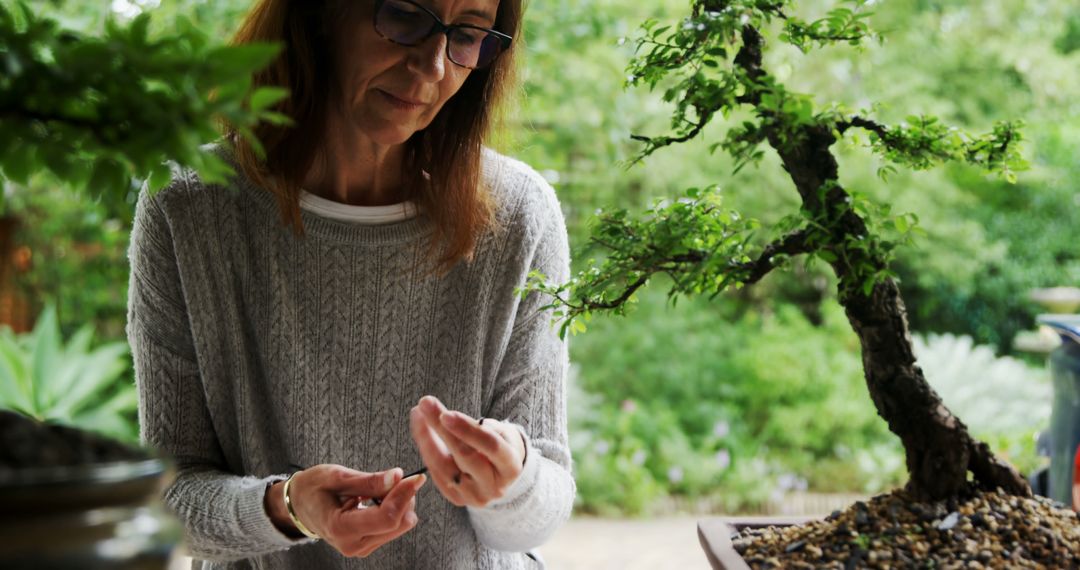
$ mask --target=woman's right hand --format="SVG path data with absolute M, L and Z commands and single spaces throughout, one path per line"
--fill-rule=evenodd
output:
M 350 557 L 366 557 L 383 545 L 411 530 L 419 522 L 415 510 L 415 494 L 426 481 L 426 476 L 421 475 L 402 480 L 402 470 L 398 468 L 376 473 L 361 472 L 338 465 L 318 465 L 296 473 L 290 485 L 290 499 L 296 516 L 302 524 L 344 555 Z M 288 534 L 301 536 L 289 516 L 284 503 L 284 482 L 277 482 L 270 488 L 264 501 L 267 512 L 277 527 Z M 367 498 L 382 498 L 381 505 L 357 509 L 358 501 Z

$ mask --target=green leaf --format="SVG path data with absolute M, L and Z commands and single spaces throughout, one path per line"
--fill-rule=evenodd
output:
M 147 182 L 150 192 L 155 193 L 161 189 L 165 188 L 172 180 L 172 171 L 167 163 L 161 163 L 154 168 L 149 174 Z
M 19 358 L 17 350 L 12 350 L 13 339 L 6 338 L 0 338 L 0 408 L 6 408 L 30 411 L 34 409 L 31 392 L 29 386 L 20 373 L 21 364 L 12 360 Z
M 115 386 L 116 378 L 126 370 L 125 355 L 129 352 L 126 343 L 115 343 L 100 347 L 91 354 L 80 357 L 76 362 L 79 366 L 79 372 L 65 394 L 57 400 L 51 411 L 55 418 L 69 420 L 73 415 L 91 405 L 98 399 L 96 397 L 107 392 Z
M 39 316 L 32 333 L 31 350 L 32 357 L 30 374 L 33 398 L 33 403 L 38 410 L 43 410 L 47 405 L 52 392 L 51 387 L 57 373 L 61 354 L 61 344 L 59 327 L 55 307 L 50 304 Z
M 129 179 L 122 166 L 107 158 L 99 158 L 94 165 L 90 179 L 87 185 L 87 191 L 93 195 L 100 195 L 111 193 L 119 192 L 121 188 L 126 188 Z
M 261 87 L 253 92 L 250 99 L 250 107 L 252 111 L 262 111 L 268 109 L 289 96 L 289 90 L 284 88 L 276 87 Z
M 894 224 L 898 232 L 904 233 L 908 232 L 910 227 L 907 220 L 906 216 L 902 215 L 894 218 Z
M 132 43 L 136 46 L 146 46 L 148 38 L 148 30 L 150 22 L 150 17 L 149 13 L 143 12 L 138 15 L 130 24 L 129 33 Z
M 266 67 L 280 51 L 280 47 L 276 44 L 262 43 L 254 43 L 250 44 L 223 46 L 211 50 L 206 56 L 206 61 L 209 67 L 214 70 L 215 77 L 221 80 L 227 80 L 256 72 Z
M 16 183 L 24 186 L 28 185 L 32 174 L 39 169 L 35 146 L 24 139 L 18 142 L 7 156 L 1 157 L 4 175 L 9 179 Z M 0 128 L 8 128 L 1 123 L 0 122 Z

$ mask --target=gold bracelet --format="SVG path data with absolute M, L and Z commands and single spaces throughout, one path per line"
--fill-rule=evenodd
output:
M 288 515 L 294 525 L 301 533 L 309 538 L 316 539 L 320 539 L 321 537 L 307 528 L 299 519 L 295 513 L 290 495 L 290 485 L 292 480 L 296 473 L 294 473 L 285 481 L 284 490 L 284 501 Z

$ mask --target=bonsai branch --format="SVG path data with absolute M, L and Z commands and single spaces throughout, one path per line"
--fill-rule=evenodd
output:
M 887 127 L 875 121 L 858 116 L 854 116 L 849 119 L 836 124 L 836 130 L 843 135 L 848 129 L 854 127 L 862 128 L 876 134 L 885 142 L 890 136 Z
M 734 59 L 735 66 L 743 70 L 747 78 L 746 92 L 736 99 L 741 103 L 757 106 L 761 99 L 761 90 L 754 87 L 765 73 L 762 68 L 763 57 L 762 52 L 764 40 L 758 30 L 752 26 L 747 25 L 743 27 L 741 35 L 742 39 L 742 45 Z
M 664 273 L 680 283 L 679 274 L 698 268 L 709 259 L 710 253 L 703 251 L 690 251 L 682 254 L 666 256 L 661 259 L 651 259 L 640 268 L 631 269 L 625 273 L 637 275 L 616 298 L 609 300 L 582 299 L 576 303 L 556 295 L 556 300 L 576 313 L 600 310 L 611 310 L 623 306 L 634 293 L 646 284 L 653 274 Z M 777 256 L 791 256 L 813 252 L 816 248 L 811 243 L 811 232 L 805 228 L 793 232 L 765 246 L 759 256 L 754 260 L 745 263 L 729 265 L 727 273 L 732 279 L 726 279 L 724 283 L 734 280 L 749 285 L 759 281 L 779 265 L 781 261 Z
M 60 114 L 47 113 L 25 108 L 1 108 L 0 113 L 0 121 L 27 122 L 36 122 L 46 125 L 66 125 L 74 129 L 81 130 L 92 136 L 99 142 L 103 144 L 111 143 L 103 132 L 104 123 L 94 120 Z
M 675 137 L 668 136 L 662 137 L 651 137 L 643 135 L 631 134 L 631 139 L 637 141 L 646 143 L 647 147 L 632 161 L 632 164 L 639 162 L 643 159 L 659 149 L 670 145 L 683 143 L 696 138 L 711 119 L 714 111 L 712 110 L 698 109 L 698 113 L 699 117 L 697 121 L 686 121 L 693 126 L 685 134 Z
M 791 233 L 765 247 L 761 255 L 754 261 L 742 265 L 741 268 L 748 272 L 747 277 L 741 281 L 747 285 L 753 284 L 759 281 L 779 264 L 776 256 L 781 255 L 790 256 L 808 253 L 815 250 L 809 241 L 810 231 L 803 229 Z

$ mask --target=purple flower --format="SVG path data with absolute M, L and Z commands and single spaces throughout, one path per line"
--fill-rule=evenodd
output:
M 634 412 L 637 408 L 636 402 L 631 399 L 624 399 L 621 404 L 621 410 L 626 413 L 630 413 Z
M 798 491 L 805 491 L 808 487 L 808 482 L 803 478 L 791 473 L 786 473 L 779 476 L 777 482 L 780 488 L 785 491 L 789 491 L 793 490 Z
M 668 479 L 671 483 L 678 483 L 682 481 L 684 476 L 684 473 L 681 467 L 677 466 L 673 466 L 667 471 L 667 475 Z
M 727 436 L 730 432 L 730 426 L 728 422 L 722 420 L 715 423 L 713 429 L 713 435 L 718 438 L 723 438 Z
M 638 450 L 632 455 L 631 460 L 632 464 L 639 466 L 643 465 L 646 459 L 646 454 L 644 450 Z
M 605 440 L 598 440 L 594 445 L 594 451 L 599 455 L 605 455 L 610 449 L 610 444 Z
M 721 449 L 715 453 L 715 459 L 721 470 L 726 470 L 730 466 L 731 462 L 731 456 L 729 451 L 725 449 Z

